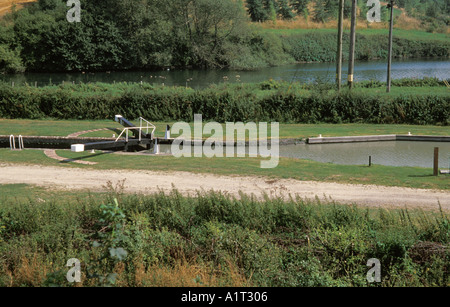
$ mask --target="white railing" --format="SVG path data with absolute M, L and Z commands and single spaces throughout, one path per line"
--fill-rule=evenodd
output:
M 25 149 L 24 148 L 24 144 L 22 135 L 19 135 L 18 139 L 19 145 L 19 150 Z
M 16 149 L 14 135 L 10 135 L 9 140 L 10 144 L 10 148 L 11 150 L 15 150 Z
M 443 81 L 444 83 L 447 87 L 448 88 L 450 89 L 450 85 L 448 81 L 445 79 Z
M 144 128 L 142 124 L 143 124 L 144 121 L 146 124 L 146 128 L 145 126 L 146 132 L 146 134 L 150 134 L 148 133 L 149 129 L 152 129 L 152 134 L 151 132 L 152 136 L 156 128 L 153 124 L 141 117 L 139 118 L 140 122 L 140 126 L 143 130 Z M 142 131 L 142 130 L 140 130 L 140 135 Z
M 139 119 L 140 123 L 139 127 L 130 127 L 124 128 L 120 135 L 119 135 L 115 141 L 116 142 L 121 138 L 124 133 L 126 133 L 125 135 L 125 139 L 128 143 L 128 139 L 129 131 L 135 130 L 139 130 L 139 141 L 143 140 L 142 139 L 142 131 L 145 130 L 146 130 L 146 134 L 149 134 L 149 130 L 152 129 L 151 135 L 152 134 L 153 135 L 156 128 L 155 126 L 143 118 L 141 116 Z M 143 126 L 144 121 L 146 124 L 146 126 Z
M 16 150 L 16 146 L 15 139 L 14 135 L 10 135 L 9 139 L 10 145 L 10 149 L 12 150 Z M 18 146 L 19 146 L 18 150 L 23 150 L 24 148 L 24 144 L 22 135 L 19 135 L 18 138 Z

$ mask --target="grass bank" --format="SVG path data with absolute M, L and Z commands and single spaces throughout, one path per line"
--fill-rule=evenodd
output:
M 410 132 L 415 135 L 431 135 L 442 136 L 449 135 L 450 131 L 447 126 L 417 125 L 365 124 L 280 124 L 279 134 L 281 139 L 293 138 L 296 139 L 306 139 L 310 137 L 316 137 L 321 133 L 324 137 L 347 136 L 379 135 L 396 134 L 407 134 Z M 0 119 L 0 135 L 45 136 L 67 136 L 74 133 L 83 132 L 82 137 L 110 137 L 114 134 L 118 136 L 117 131 L 122 130 L 124 127 L 112 120 L 55 120 L 51 119 L 39 120 L 15 119 Z M 166 126 L 171 126 L 176 122 L 170 121 L 165 122 L 151 122 L 156 126 L 155 135 L 158 137 L 164 137 Z M 102 131 L 87 132 L 88 130 L 107 129 Z M 135 125 L 139 125 L 139 121 L 130 119 Z M 171 137 L 177 137 L 178 135 L 172 133 Z M 269 128 L 268 132 L 270 137 L 272 132 Z M 189 123 L 193 128 L 193 122 Z
M 262 31 L 268 36 L 271 36 L 278 40 L 283 47 L 284 52 L 298 62 L 335 62 L 337 50 L 337 29 L 318 29 L 314 30 L 306 29 L 266 29 Z M 449 38 L 448 34 L 396 29 L 394 32 L 393 43 L 393 58 L 450 57 L 450 51 Z M 364 60 L 387 59 L 389 46 L 388 33 L 388 29 L 363 29 L 357 31 L 356 37 L 355 56 L 355 60 Z M 346 61 L 349 57 L 348 51 L 350 42 L 349 37 L 349 32 L 345 31 L 343 39 L 343 48 L 344 52 L 343 56 Z
M 150 196 L 125 196 L 121 190 L 112 188 L 106 196 L 92 195 L 75 200 L 65 197 L 34 199 L 19 201 L 2 197 L 0 203 L 0 286 L 21 286 L 25 287 L 48 286 L 116 286 L 125 287 L 148 286 L 270 287 L 367 286 L 412 286 L 449 287 L 449 218 L 445 214 L 403 210 L 389 211 L 382 209 L 373 210 L 307 201 L 297 198 L 288 200 L 272 199 L 259 201 L 246 196 L 239 200 L 217 193 L 201 193 L 193 197 L 184 197 L 175 191 L 170 194 L 158 194 Z M 68 284 L 66 263 L 72 257 L 81 261 L 82 279 L 80 284 Z M 377 257 L 381 264 L 381 283 L 367 283 L 367 260 Z M 23 186 L 14 189 L 27 189 Z
M 395 29 L 394 36 L 403 39 L 413 40 L 420 41 L 433 41 L 448 42 L 449 34 L 443 33 L 432 33 L 424 31 L 416 30 L 399 29 Z M 337 35 L 337 28 L 308 29 L 300 28 L 289 29 L 287 28 L 283 29 L 281 28 L 277 29 L 265 28 L 262 31 L 269 33 L 281 35 L 286 36 L 294 35 L 317 34 L 332 34 Z M 357 33 L 364 36 L 379 36 L 381 35 L 387 38 L 389 34 L 389 28 L 375 28 L 373 29 L 358 29 Z M 349 35 L 349 29 L 344 30 L 344 35 Z

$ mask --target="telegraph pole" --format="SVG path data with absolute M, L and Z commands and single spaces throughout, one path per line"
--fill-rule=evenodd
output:
M 393 5 L 394 7 L 394 0 L 390 0 L 390 3 L 388 4 L 388 8 L 390 8 L 390 19 L 389 40 L 388 61 L 387 82 L 387 92 L 390 93 L 391 87 L 391 74 L 392 58 L 392 54 L 393 34 L 393 20 L 394 18 L 393 14 L 394 10 Z
M 337 64 L 336 77 L 336 81 L 338 89 L 339 90 L 341 89 L 342 67 L 342 62 L 343 46 L 342 48 L 343 40 L 343 29 L 344 7 L 344 0 L 339 0 L 339 12 L 338 33 L 338 37 L 337 58 Z
M 348 79 L 348 85 L 351 90 L 353 88 L 354 74 L 354 65 L 355 55 L 356 33 L 356 26 L 357 0 L 352 0 L 352 8 L 351 23 L 350 44 L 349 60 Z

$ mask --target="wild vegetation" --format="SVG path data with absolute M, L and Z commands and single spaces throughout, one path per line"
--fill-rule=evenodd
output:
M 0 201 L 0 286 L 268 286 L 272 287 L 331 286 L 449 286 L 449 218 L 444 212 L 436 213 L 409 210 L 389 211 L 382 209 L 374 210 L 293 198 L 289 200 L 269 199 L 259 201 L 244 195 L 239 199 L 212 192 L 200 193 L 194 197 L 183 197 L 176 190 L 169 194 L 160 193 L 152 196 L 124 196 L 119 183 L 116 187 L 111 184 L 107 195 L 68 196 L 55 198 L 48 197 L 17 201 L 3 197 Z M 79 285 L 67 282 L 67 261 L 70 257 L 81 260 L 82 281 Z M 368 271 L 367 260 L 377 258 L 381 263 L 381 283 L 368 283 L 366 277 Z M 27 190 L 23 187 L 0 187 L 4 189 Z
M 334 61 L 336 52 L 336 33 L 305 33 L 287 36 L 277 32 L 267 32 L 268 22 L 258 23 L 270 19 L 277 21 L 289 18 L 304 19 L 305 14 L 313 14 L 312 21 L 320 25 L 336 18 L 336 1 L 315 1 L 259 0 L 243 2 L 239 0 L 211 0 L 139 1 L 121 0 L 83 1 L 82 22 L 69 23 L 66 19 L 67 9 L 65 0 L 40 0 L 19 10 L 15 10 L 0 20 L 0 72 L 10 73 L 28 71 L 99 71 L 182 67 L 251 69 L 300 61 Z M 448 40 L 413 38 L 403 36 L 394 38 L 394 57 L 449 57 L 450 47 Z M 384 33 L 376 36 L 358 34 L 357 59 L 386 58 L 388 37 Z M 431 17 L 436 29 L 448 29 L 448 6 L 446 1 L 436 0 L 434 5 L 418 2 L 413 6 L 404 4 L 412 13 L 420 15 L 424 7 Z M 365 2 L 360 0 L 361 18 L 364 18 Z

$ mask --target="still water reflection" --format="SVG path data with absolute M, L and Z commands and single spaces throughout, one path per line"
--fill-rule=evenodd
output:
M 88 83 L 102 82 L 106 83 L 133 82 L 137 83 L 142 82 L 153 84 L 163 84 L 167 86 L 188 86 L 195 89 L 205 88 L 212 84 L 233 83 L 244 83 L 261 82 L 271 79 L 291 82 L 296 81 L 304 83 L 319 81 L 324 82 L 335 82 L 335 63 L 308 63 L 306 64 L 296 64 L 265 68 L 252 71 L 217 70 L 172 70 L 150 71 L 107 72 L 95 73 L 31 73 L 12 75 L 0 75 L 0 80 L 22 84 L 26 83 L 30 85 L 45 86 L 49 84 L 59 84 L 63 82 Z M 448 78 L 448 73 L 450 69 L 450 59 L 414 59 L 400 60 L 393 60 L 392 73 L 392 79 L 434 77 L 440 79 Z M 371 80 L 386 81 L 387 75 L 387 61 L 360 61 L 355 63 L 355 81 Z M 347 63 L 343 63 L 342 81 L 347 79 Z
M 392 166 L 404 166 L 433 168 L 434 147 L 439 147 L 440 151 L 439 164 L 441 168 L 449 168 L 450 158 L 450 142 L 420 142 L 398 141 L 387 141 L 386 142 L 335 144 L 299 145 L 289 145 L 280 147 L 280 156 L 305 159 L 328 163 L 351 165 L 368 165 L 369 159 L 371 155 L 373 164 Z
M 306 144 L 292 145 L 280 145 L 279 154 L 282 157 L 304 159 L 327 163 L 347 165 L 368 165 L 370 155 L 372 158 L 372 163 L 377 165 L 394 166 L 403 166 L 433 168 L 434 147 L 439 147 L 439 167 L 446 169 L 450 168 L 450 142 L 421 142 L 399 141 L 386 141 L 384 142 L 352 143 L 342 144 L 318 144 L 310 145 Z M 170 145 L 160 145 L 160 153 L 170 154 Z

